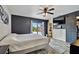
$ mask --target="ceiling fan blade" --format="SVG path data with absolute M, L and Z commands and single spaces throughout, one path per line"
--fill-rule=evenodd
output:
M 51 11 L 55 9 L 53 8 L 52 8 L 47 11 Z
M 48 14 L 52 14 L 53 15 L 55 13 L 47 12 Z

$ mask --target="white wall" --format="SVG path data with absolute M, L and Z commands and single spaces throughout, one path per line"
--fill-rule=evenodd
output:
M 9 17 L 9 24 L 7 25 L 8 27 L 8 32 L 11 33 L 11 15 L 8 9 L 7 10 L 7 6 L 3 5 L 2 6 L 8 15 Z

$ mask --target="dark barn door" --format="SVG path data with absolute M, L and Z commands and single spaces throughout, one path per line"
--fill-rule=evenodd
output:
M 12 33 L 22 34 L 26 34 L 31 32 L 31 20 L 29 18 L 25 17 L 18 16 L 12 15 Z

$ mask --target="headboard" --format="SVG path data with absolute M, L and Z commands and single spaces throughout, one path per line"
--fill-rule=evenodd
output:
M 7 34 L 8 36 L 9 30 L 8 29 L 8 25 L 1 23 L 0 24 L 0 39 L 1 41 L 3 37 L 4 38 Z

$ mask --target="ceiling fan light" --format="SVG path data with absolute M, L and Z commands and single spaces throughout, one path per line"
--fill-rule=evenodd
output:
M 44 18 L 46 15 L 47 17 L 47 13 L 43 13 Z
M 79 19 L 79 16 L 77 16 L 76 19 Z

